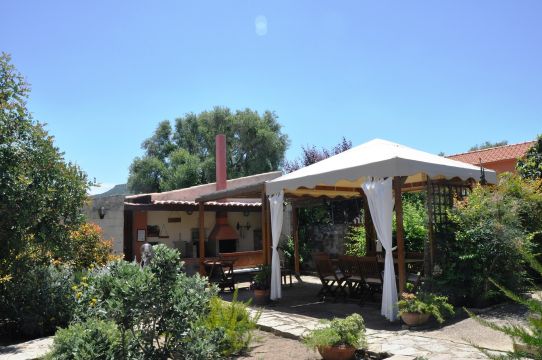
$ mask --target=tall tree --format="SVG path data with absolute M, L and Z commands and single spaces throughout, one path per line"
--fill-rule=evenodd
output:
M 352 148 L 352 142 L 344 137 L 337 145 L 330 149 L 323 148 L 319 149 L 315 145 L 309 146 L 302 146 L 302 154 L 300 158 L 289 161 L 286 162 L 284 168 L 287 173 L 295 171 L 303 167 L 308 166 L 315 163 L 325 159 L 343 152 Z
M 538 179 L 542 179 L 542 135 L 539 135 L 535 143 L 527 152 L 523 158 L 519 159 L 517 163 L 516 168 L 518 172 L 522 178 L 535 180 Z
M 48 134 L 43 125 L 33 120 L 26 106 L 26 102 L 30 91 L 29 85 L 11 63 L 11 57 L 3 52 L 0 56 L 0 276 L 8 276 L 14 261 L 22 260 L 26 256 L 47 261 L 50 257 L 63 256 L 76 249 L 71 248 L 69 239 L 70 231 L 82 223 L 81 209 L 85 201 L 88 188 L 86 175 L 75 165 L 64 161 L 63 155 L 54 145 L 52 136 Z
M 134 159 L 130 169 L 128 184 L 130 190 L 137 193 L 166 191 L 215 181 L 215 135 L 222 133 L 226 135 L 227 143 L 227 155 L 228 177 L 233 178 L 281 169 L 288 142 L 287 135 L 283 134 L 275 113 L 267 111 L 260 115 L 258 112 L 248 109 L 233 112 L 226 107 L 216 107 L 212 110 L 196 114 L 190 113 L 175 120 L 174 130 L 168 120 L 160 122 L 154 134 L 143 142 L 142 147 L 145 151 L 145 156 Z

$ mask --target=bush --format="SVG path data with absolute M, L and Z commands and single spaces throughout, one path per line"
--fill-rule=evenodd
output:
M 247 349 L 252 339 L 252 333 L 256 326 L 257 319 L 251 318 L 246 304 L 242 302 L 237 301 L 237 290 L 234 294 L 232 302 L 228 303 L 215 296 L 211 299 L 210 306 L 210 312 L 204 322 L 206 328 L 212 332 L 218 330 L 224 334 L 218 346 L 220 353 L 225 356 L 229 356 L 241 353 Z
M 67 266 L 40 265 L 25 269 L 21 269 L 21 273 L 17 273 L 11 280 L 0 284 L 0 318 L 11 326 L 2 329 L 14 337 L 40 337 L 53 334 L 57 327 L 66 326 L 71 319 L 75 303 L 71 288 L 75 276 L 71 268 Z
M 401 299 L 398 303 L 399 314 L 408 313 L 431 314 L 439 323 L 443 323 L 446 316 L 451 316 L 455 313 L 452 305 L 448 303 L 448 298 L 445 296 L 440 296 L 429 293 L 421 293 L 417 294 L 409 293 L 402 293 Z
M 121 355 L 121 333 L 116 324 L 112 321 L 107 321 L 91 319 L 85 322 L 73 324 L 65 329 L 59 329 L 55 336 L 52 351 L 46 356 L 45 360 L 84 360 L 99 359 L 107 360 L 122 359 Z
M 85 269 L 94 266 L 103 266 L 108 262 L 114 260 L 115 258 L 112 254 L 112 240 L 103 240 L 102 231 L 98 225 L 90 223 L 84 223 L 75 230 L 71 231 L 69 236 L 71 245 L 74 249 L 73 256 L 71 261 L 76 268 L 81 269 Z
M 339 318 L 335 318 L 329 322 L 325 322 L 326 326 L 311 331 L 305 336 L 303 340 L 306 345 L 312 349 L 316 349 L 320 347 L 334 346 L 338 346 L 342 345 L 349 346 L 359 349 L 366 348 L 367 346 L 364 321 L 360 314 L 353 314 L 343 319 Z
M 529 358 L 542 359 L 542 300 L 535 296 L 528 298 L 516 295 L 511 291 L 494 282 L 494 285 L 498 287 L 501 292 L 510 299 L 528 308 L 530 312 L 529 318 L 526 326 L 520 325 L 499 325 L 480 318 L 469 312 L 470 316 L 482 324 L 488 327 L 503 333 L 511 337 L 515 344 L 521 345 L 514 348 L 514 351 L 501 355 L 495 355 L 490 353 L 485 349 L 478 347 L 488 358 L 497 360 L 506 359 L 524 359 Z M 542 276 L 542 264 L 536 260 L 534 256 L 527 251 L 522 250 L 522 256 L 539 275 Z
M 366 252 L 366 234 L 365 229 L 363 225 L 358 226 L 354 225 L 353 226 L 349 226 L 345 235 L 345 254 L 353 256 L 365 256 Z
M 440 256 L 438 261 L 443 273 L 434 279 L 440 293 L 446 293 L 456 303 L 478 306 L 482 306 L 501 299 L 502 295 L 489 281 L 490 276 L 504 286 L 515 291 L 522 291 L 527 284 L 528 278 L 519 248 L 532 246 L 526 235 L 533 230 L 542 228 L 542 221 L 538 216 L 542 215 L 542 196 L 537 192 L 532 183 L 526 182 L 513 175 L 505 175 L 500 178 L 499 186 L 491 187 L 475 187 L 468 198 L 457 203 L 454 209 L 449 214 L 455 229 L 455 238 L 443 244 L 439 250 Z
M 210 358 L 218 356 L 218 350 L 215 344 L 220 335 L 219 331 L 202 331 L 198 325 L 208 314 L 210 301 L 216 293 L 216 289 L 209 286 L 206 280 L 198 276 L 189 277 L 181 270 L 180 253 L 161 244 L 154 247 L 155 255 L 149 266 L 142 268 L 136 264 L 123 261 L 112 262 L 107 267 L 93 270 L 75 289 L 77 301 L 76 321 L 84 321 L 92 319 L 111 320 L 117 325 L 121 334 L 123 358 L 129 353 L 133 356 L 148 359 L 181 358 Z

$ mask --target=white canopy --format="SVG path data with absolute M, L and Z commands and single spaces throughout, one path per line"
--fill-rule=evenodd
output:
M 463 180 L 477 179 L 481 176 L 479 167 L 417 150 L 384 140 L 376 139 L 314 164 L 277 178 L 266 183 L 266 192 L 269 196 L 273 232 L 272 279 L 280 279 L 280 266 L 277 249 L 280 234 L 278 230 L 282 227 L 282 204 L 284 192 L 299 193 L 299 187 L 307 195 L 311 195 L 309 189 L 319 186 L 363 188 L 369 201 L 371 215 L 380 240 L 386 251 L 382 304 L 381 313 L 390 320 L 395 320 L 396 314 L 397 291 L 393 266 L 392 247 L 392 211 L 393 207 L 392 178 L 396 176 L 406 177 L 406 183 L 423 182 L 428 177 L 449 179 L 458 177 Z M 280 281 L 272 281 L 271 290 L 274 299 L 281 298 Z M 486 170 L 486 182 L 496 183 L 496 173 L 490 170 Z
M 424 174 L 432 178 L 444 178 L 448 179 L 457 177 L 463 180 L 480 178 L 480 167 L 414 149 L 406 146 L 380 139 L 375 139 L 344 152 L 275 179 L 267 182 L 266 189 L 267 194 L 273 194 L 278 193 L 282 190 L 294 190 L 300 187 L 313 188 L 318 185 L 360 187 L 366 177 L 377 177 L 381 178 L 397 176 L 408 176 L 406 184 L 424 180 Z M 496 183 L 496 173 L 491 170 L 486 170 L 485 175 L 488 183 Z

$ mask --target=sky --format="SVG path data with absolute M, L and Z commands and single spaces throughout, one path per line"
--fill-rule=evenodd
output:
M 381 138 L 433 153 L 456 154 L 482 142 L 506 140 L 515 143 L 534 139 L 542 130 L 542 1 L 537 0 L 341 1 L 293 0 L 275 1 L 180 1 L 109 1 L 1 0 L 0 51 L 11 53 L 13 62 L 32 85 L 29 107 L 37 121 L 44 122 L 67 160 L 75 162 L 106 189 L 112 185 L 126 182 L 129 166 L 135 156 L 142 156 L 141 143 L 150 136 L 160 121 L 221 106 L 237 109 L 273 110 L 291 142 L 285 158 L 294 159 L 300 155 L 302 146 L 332 147 L 345 137 L 357 145 L 375 138 Z

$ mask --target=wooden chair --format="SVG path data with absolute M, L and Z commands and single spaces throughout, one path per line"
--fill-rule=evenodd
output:
M 361 297 L 363 292 L 363 288 L 365 283 L 360 270 L 357 257 L 353 256 L 343 255 L 339 257 L 339 267 L 342 274 L 345 278 L 346 285 L 348 286 L 349 294 L 354 297 Z
M 281 251 L 279 251 L 280 268 L 281 272 L 281 281 L 285 286 L 287 282 L 287 278 L 289 275 L 289 286 L 292 286 L 292 278 L 293 272 L 291 268 L 287 265 L 284 257 L 284 253 Z
M 234 279 L 233 265 L 233 261 L 215 261 L 211 262 L 205 263 L 205 270 L 208 276 L 209 282 L 217 284 L 222 293 L 227 287 L 232 291 L 234 291 L 235 280 Z
M 360 271 L 363 277 L 365 283 L 369 289 L 372 294 L 377 293 L 381 293 L 382 291 L 383 282 L 382 273 L 376 257 L 361 257 L 357 258 Z
M 345 289 L 343 285 L 347 277 L 339 273 L 334 269 L 330 259 L 323 257 L 316 257 L 314 260 L 316 267 L 317 272 L 322 284 L 322 287 L 319 292 L 317 296 L 324 298 L 328 295 L 330 295 L 336 298 L 339 292 L 343 297 L 346 297 L 346 293 Z

